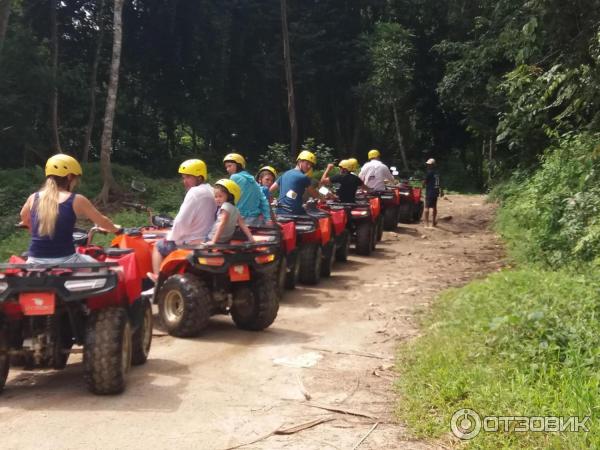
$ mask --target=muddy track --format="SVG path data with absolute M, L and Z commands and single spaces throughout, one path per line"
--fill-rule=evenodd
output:
M 434 230 L 424 229 L 422 225 L 401 226 L 397 232 L 385 232 L 383 241 L 371 258 L 352 255 L 347 263 L 335 264 L 334 275 L 316 287 L 302 287 L 286 294 L 277 319 L 270 329 L 260 333 L 236 330 L 230 318 L 213 319 L 205 335 L 194 339 L 174 339 L 157 330 L 147 365 L 133 368 L 124 395 L 97 398 L 86 391 L 80 354 L 73 355 L 65 371 L 32 372 L 12 370 L 4 393 L 0 397 L 0 422 L 3 449 L 110 448 L 162 448 L 225 449 L 262 438 L 278 430 L 289 433 L 294 425 L 316 425 L 292 434 L 274 434 L 242 449 L 350 449 L 378 423 L 359 448 L 363 449 L 435 448 L 435 444 L 410 440 L 410 432 L 394 420 L 393 357 L 399 342 L 417 336 L 418 313 L 428 306 L 438 292 L 450 286 L 458 286 L 502 266 L 502 248 L 489 227 L 495 210 L 479 196 L 451 196 L 451 201 L 440 200 L 440 216 L 453 216 Z M 348 412 L 328 411 L 316 405 Z

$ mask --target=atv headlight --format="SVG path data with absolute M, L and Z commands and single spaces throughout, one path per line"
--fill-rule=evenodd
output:
M 4 281 L 0 281 L 0 293 L 2 293 L 8 289 L 8 283 Z
M 82 291 L 99 289 L 105 286 L 107 279 L 105 278 L 101 278 L 99 279 L 71 280 L 65 282 L 64 285 L 66 289 L 72 292 L 78 292 Z

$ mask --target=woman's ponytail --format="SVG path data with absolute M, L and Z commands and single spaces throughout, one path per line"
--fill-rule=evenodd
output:
M 37 214 L 39 223 L 38 232 L 40 236 L 54 236 L 59 207 L 59 189 L 56 178 L 50 175 L 46 180 L 43 190 L 42 189 L 43 195 L 39 196 L 37 207 Z

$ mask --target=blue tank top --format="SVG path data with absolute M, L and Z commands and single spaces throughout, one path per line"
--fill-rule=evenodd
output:
M 73 235 L 76 219 L 76 215 L 73 208 L 73 203 L 75 196 L 74 192 L 69 196 L 67 200 L 59 204 L 58 214 L 56 223 L 54 236 L 40 236 L 38 231 L 39 227 L 39 220 L 37 212 L 37 208 L 39 199 L 39 192 L 35 194 L 33 205 L 31 209 L 31 243 L 29 249 L 29 256 L 39 258 L 57 258 L 71 255 L 75 253 L 73 241 Z

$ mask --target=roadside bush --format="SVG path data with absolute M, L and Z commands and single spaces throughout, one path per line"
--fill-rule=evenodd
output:
M 595 134 L 566 135 L 561 141 L 559 146 L 550 148 L 542 159 L 540 169 L 528 178 L 523 179 L 522 174 L 517 174 L 512 180 L 495 189 L 494 194 L 503 204 L 498 221 L 499 229 L 519 258 L 556 268 L 568 265 L 577 265 L 597 260 L 600 256 L 600 158 L 599 135 Z

